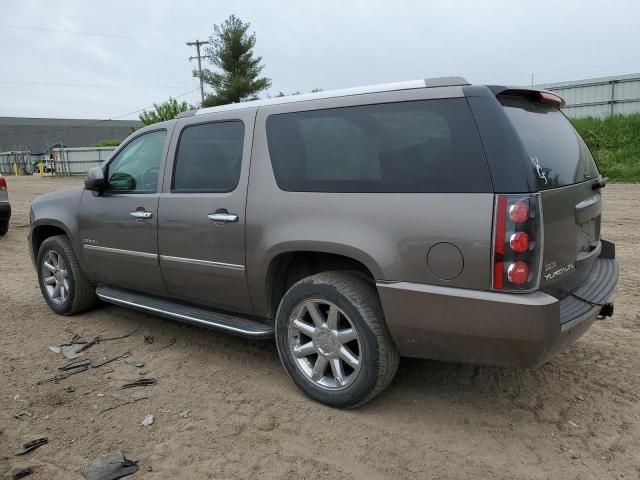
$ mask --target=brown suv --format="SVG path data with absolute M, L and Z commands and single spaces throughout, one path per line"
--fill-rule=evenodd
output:
M 368 402 L 392 381 L 401 355 L 481 364 L 527 367 L 541 364 L 585 332 L 596 317 L 612 315 L 611 296 L 619 274 L 613 244 L 600 238 L 603 180 L 586 145 L 560 111 L 563 100 L 547 91 L 497 86 L 470 86 L 464 79 L 453 77 L 288 97 L 202 109 L 134 132 L 104 165 L 89 172 L 84 188 L 42 195 L 32 203 L 30 245 L 45 300 L 54 311 L 67 316 L 87 309 L 100 300 L 252 338 L 275 337 L 281 360 L 295 383 L 310 397 L 333 406 L 352 407 Z

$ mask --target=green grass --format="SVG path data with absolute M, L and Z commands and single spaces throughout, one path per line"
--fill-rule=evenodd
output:
M 603 119 L 591 118 L 573 119 L 572 122 L 591 150 L 599 167 L 601 174 L 616 182 L 640 182 L 640 114 L 625 116 L 616 115 Z

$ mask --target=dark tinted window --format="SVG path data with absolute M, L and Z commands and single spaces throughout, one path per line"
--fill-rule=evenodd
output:
M 540 190 L 569 185 L 594 178 L 599 175 L 595 162 L 586 145 L 582 139 L 565 116 L 556 108 L 536 103 L 517 97 L 502 97 L 500 100 L 504 109 L 519 135 L 525 147 Z
M 172 191 L 181 192 L 225 192 L 232 191 L 237 185 L 241 169 L 244 132 L 244 127 L 241 121 L 231 121 L 188 126 L 181 132 L 175 163 Z
M 447 99 L 372 105 L 270 115 L 267 121 L 268 145 L 275 177 L 280 188 L 289 191 L 363 192 L 487 192 L 492 190 L 487 168 L 478 134 L 465 99 Z

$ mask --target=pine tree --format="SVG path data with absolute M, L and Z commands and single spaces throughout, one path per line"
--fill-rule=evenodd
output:
M 254 55 L 253 51 L 256 41 L 255 33 L 247 34 L 250 24 L 242 21 L 234 15 L 232 15 L 220 25 L 214 25 L 214 33 L 210 38 L 210 45 L 205 48 L 205 55 L 220 71 L 213 72 L 209 70 L 203 70 L 203 81 L 213 89 L 215 93 L 207 95 L 202 106 L 213 106 L 239 102 L 256 99 L 258 93 L 270 87 L 271 79 L 259 76 L 264 67 L 261 63 L 262 57 Z

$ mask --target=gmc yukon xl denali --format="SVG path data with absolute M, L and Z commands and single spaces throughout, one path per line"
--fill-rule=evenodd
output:
M 614 245 L 600 237 L 603 179 L 586 145 L 560 110 L 564 100 L 547 91 L 499 86 L 472 86 L 458 76 L 240 103 L 188 112 L 173 120 L 148 126 L 133 133 L 103 165 L 89 171 L 84 187 L 40 196 L 32 204 L 29 243 L 44 299 L 56 314 L 70 315 L 87 310 L 100 300 L 247 337 L 275 339 L 280 358 L 290 377 L 309 397 L 336 407 L 354 407 L 369 401 L 391 382 L 401 356 L 514 367 L 538 366 L 581 336 L 596 318 L 612 315 L 611 295 L 619 278 Z

